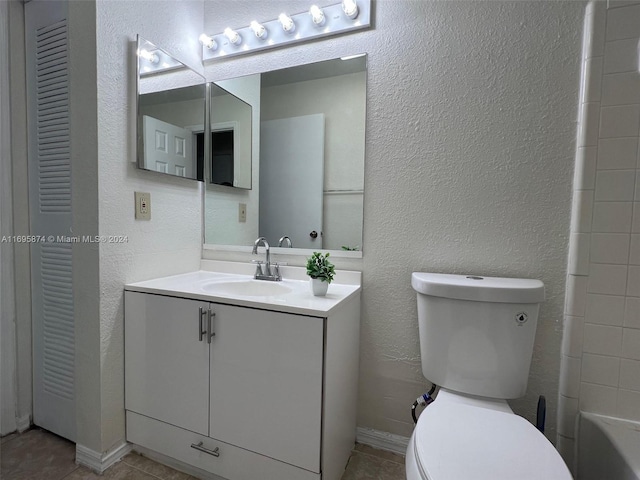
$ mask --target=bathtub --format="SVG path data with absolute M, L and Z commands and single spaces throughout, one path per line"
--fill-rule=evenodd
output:
M 640 423 L 632 421 L 590 413 L 582 412 L 579 420 L 577 458 L 577 480 L 640 480 Z

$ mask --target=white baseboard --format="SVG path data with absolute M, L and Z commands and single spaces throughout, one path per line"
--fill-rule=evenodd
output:
M 31 427 L 31 416 L 29 415 L 24 415 L 26 416 L 18 417 L 16 419 L 16 427 L 18 432 L 21 433 L 25 432 L 27 430 Z
M 86 467 L 99 474 L 101 474 L 112 465 L 120 460 L 132 450 L 131 444 L 125 442 L 105 453 L 96 452 L 79 444 L 76 444 L 76 463 Z
M 405 455 L 409 441 L 409 437 L 389 433 L 367 428 L 357 427 L 356 432 L 356 442 L 376 448 L 389 451 L 403 455 Z

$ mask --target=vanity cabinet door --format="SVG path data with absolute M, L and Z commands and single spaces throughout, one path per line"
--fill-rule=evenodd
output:
M 320 472 L 323 371 L 323 353 L 324 319 L 241 307 L 214 304 L 210 307 L 215 313 L 213 324 L 215 334 L 211 346 L 210 436 L 220 440 L 314 472 Z
M 200 307 L 206 312 L 209 304 L 205 302 L 125 291 L 125 381 L 126 409 L 203 435 L 208 435 L 209 383 L 209 344 L 199 339 Z

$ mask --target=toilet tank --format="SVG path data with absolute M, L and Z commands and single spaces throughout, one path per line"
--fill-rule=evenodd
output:
M 423 374 L 430 381 L 447 389 L 473 395 L 503 399 L 522 397 L 526 391 L 540 304 L 545 296 L 544 285 L 540 280 L 470 276 L 413 272 L 412 285 L 417 293 L 419 331 Z

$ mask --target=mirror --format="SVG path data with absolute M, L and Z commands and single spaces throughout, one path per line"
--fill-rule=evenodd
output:
M 205 115 L 206 85 L 203 77 L 152 43 L 138 36 L 137 43 L 137 138 L 138 168 L 186 178 L 202 180 L 204 176 L 203 169 L 203 145 L 198 149 L 198 135 L 204 136 L 205 128 Z
M 258 236 L 266 237 L 271 246 L 278 246 L 280 237 L 289 236 L 295 249 L 361 250 L 364 188 L 364 161 L 366 106 L 366 54 L 347 57 L 216 82 L 220 86 L 252 107 L 253 128 L 252 151 L 253 190 L 241 190 L 209 185 L 205 195 L 205 244 L 233 246 L 251 246 Z
M 209 176 L 209 182 L 213 184 L 246 189 L 252 189 L 251 160 L 252 132 L 252 111 L 251 106 L 215 83 L 210 83 L 210 118 L 211 138 L 210 149 L 211 153 L 208 164 Z

